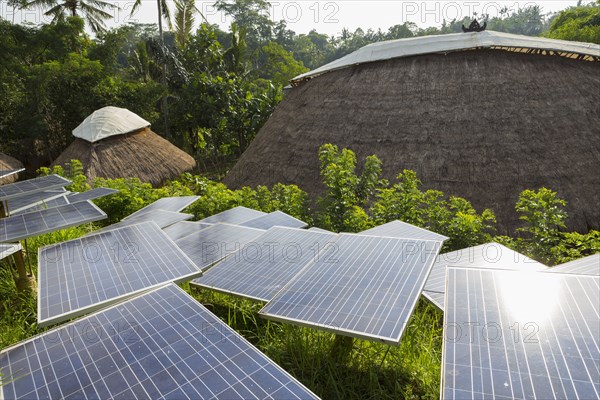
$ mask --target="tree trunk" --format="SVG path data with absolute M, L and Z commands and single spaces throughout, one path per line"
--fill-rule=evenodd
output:
M 168 87 L 166 77 L 166 59 L 163 59 L 162 68 L 162 84 L 167 92 L 162 99 L 162 109 L 164 121 L 164 133 L 165 137 L 169 138 L 170 136 L 168 124 L 168 105 L 167 101 L 168 91 Z M 167 55 L 164 51 L 164 41 L 162 23 L 162 11 L 161 0 L 157 0 L 158 14 L 159 40 L 162 47 L 163 55 Z

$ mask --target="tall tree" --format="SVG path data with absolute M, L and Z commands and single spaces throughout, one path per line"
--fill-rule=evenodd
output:
M 47 10 L 44 15 L 53 17 L 52 23 L 63 22 L 70 16 L 79 16 L 83 18 L 94 33 L 105 30 L 105 25 L 104 21 L 114 16 L 106 11 L 117 7 L 107 1 L 99 0 L 33 0 L 25 3 L 22 8 L 37 7 L 41 7 Z
M 174 28 L 176 41 L 180 47 L 185 47 L 186 44 L 192 33 L 193 26 L 195 21 L 195 14 L 198 13 L 206 21 L 204 17 L 195 5 L 195 0 L 175 0 L 175 10 L 174 23 L 171 28 Z

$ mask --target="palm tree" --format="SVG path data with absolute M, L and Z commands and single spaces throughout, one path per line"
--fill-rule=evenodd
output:
M 36 7 L 39 6 L 48 10 L 43 14 L 53 17 L 52 23 L 64 21 L 68 16 L 80 16 L 85 20 L 92 31 L 96 33 L 105 30 L 104 21 L 114 16 L 104 10 L 109 9 L 115 8 L 114 4 L 101 0 L 33 0 L 25 2 L 22 8 Z
M 195 0 L 174 0 L 176 9 L 174 19 L 174 25 L 170 28 L 175 30 L 175 36 L 177 43 L 183 48 L 192 32 L 193 25 L 195 21 L 195 13 L 199 13 L 203 19 L 205 19 L 201 12 L 197 8 L 195 5 Z

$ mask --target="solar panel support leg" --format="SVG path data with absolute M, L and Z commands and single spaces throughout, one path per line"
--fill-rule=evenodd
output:
M 15 262 L 17 271 L 18 277 L 16 281 L 17 291 L 23 291 L 28 290 L 33 291 L 36 289 L 35 278 L 31 275 L 27 274 L 26 267 L 24 259 L 22 250 L 21 250 L 13 254 L 13 258 Z
M 330 353 L 330 357 L 336 362 L 342 364 L 346 364 L 350 357 L 351 353 L 353 349 L 353 338 L 348 336 L 336 335 L 331 348 Z

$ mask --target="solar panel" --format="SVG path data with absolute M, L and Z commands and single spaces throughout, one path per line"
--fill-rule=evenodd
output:
M 40 205 L 43 207 L 51 200 L 68 195 L 70 192 L 61 187 L 60 189 L 47 191 L 34 192 L 15 198 L 5 201 L 9 215 L 14 215 L 26 212 L 33 211 L 35 207 Z
M 200 222 L 214 224 L 218 223 L 239 224 L 250 220 L 266 214 L 266 213 L 241 206 L 236 207 L 211 216 L 201 220 Z
M 164 231 L 172 240 L 176 241 L 185 237 L 193 233 L 197 232 L 210 226 L 213 224 L 202 223 L 198 222 L 182 221 L 165 228 Z
M 49 175 L 41 177 L 17 182 L 10 184 L 4 185 L 0 187 L 0 200 L 7 200 L 25 195 L 30 193 L 60 188 L 71 184 L 72 182 L 58 175 Z
M 94 188 L 83 192 L 73 193 L 68 195 L 68 199 L 71 204 L 83 201 L 92 200 L 99 198 L 119 192 L 119 190 L 108 188 L 100 187 L 98 188 Z
M 0 243 L 0 260 L 1 260 L 21 250 L 22 248 L 20 244 L 18 243 L 14 244 Z
M 361 235 L 368 235 L 388 237 L 407 238 L 439 241 L 442 242 L 448 239 L 448 237 L 416 226 L 399 220 L 395 220 L 385 224 L 360 232 Z
M 316 227 L 312 227 L 307 230 L 320 232 L 327 233 L 333 233 L 333 232 L 328 230 Z
M 124 219 L 117 223 L 110 225 L 99 230 L 96 232 L 105 232 L 111 230 L 120 228 L 134 224 L 151 221 L 156 223 L 161 228 L 165 228 L 176 223 L 193 218 L 193 214 L 187 214 L 157 209 L 150 212 L 134 215 L 136 216 L 126 219 Z
M 170 282 L 179 282 L 199 276 L 201 271 L 152 221 L 92 235 L 46 247 L 39 251 L 38 281 L 39 285 L 38 308 L 38 322 L 41 327 L 81 315 L 153 287 Z
M 9 242 L 16 241 L 43 234 L 103 219 L 108 216 L 91 202 L 81 202 L 74 204 L 70 204 L 54 208 L 31 212 L 0 219 L 0 242 Z
M 207 269 L 223 258 L 239 249 L 247 243 L 254 240 L 265 232 L 258 229 L 226 224 L 216 224 L 199 231 L 191 234 L 175 242 L 179 246 L 184 253 L 202 269 Z
M 0 367 L 5 377 L 14 378 L 0 386 L 0 398 L 52 398 L 181 399 L 185 398 L 246 399 L 317 399 L 315 395 L 200 304 L 173 283 L 151 291 L 114 306 L 39 335 L 0 352 Z
M 271 319 L 319 328 L 346 335 L 393 344 L 398 344 L 423 287 L 426 278 L 440 248 L 440 242 L 346 234 L 340 234 L 332 246 L 328 246 L 260 311 L 260 315 Z
M 563 273 L 580 274 L 600 276 L 600 253 L 592 255 L 565 263 L 549 268 L 544 272 L 559 273 Z
M 70 204 L 68 200 L 67 201 L 67 196 L 61 196 L 54 199 L 49 200 L 45 201 L 41 204 L 28 208 L 18 212 L 10 212 L 11 216 L 18 215 L 35 211 L 43 210 L 58 207 L 64 205 Z
M 506 247 L 497 243 L 489 243 L 455 251 L 441 254 L 437 257 L 430 274 L 426 282 L 423 295 L 431 301 L 435 305 L 442 310 L 444 309 L 444 297 L 446 281 L 446 270 L 448 266 L 455 266 L 500 269 L 530 271 L 542 271 L 547 269 L 546 266 Z
M 310 261 L 317 258 L 319 254 L 338 235 L 305 230 L 281 227 L 274 227 L 258 238 L 249 243 L 198 278 L 190 283 L 195 285 L 262 301 L 270 301 L 277 293 L 283 287 Z
M 447 399 L 474 398 L 521 399 L 600 399 L 600 278 L 593 276 L 450 267 L 448 271 L 443 343 L 442 384 L 442 398 Z
M 308 226 L 308 224 L 285 213 L 280 211 L 275 211 L 256 218 L 246 222 L 240 223 L 241 226 L 244 226 L 262 229 L 268 229 L 275 226 L 281 226 L 293 228 L 304 228 Z
M 25 168 L 21 168 L 19 169 L 14 169 L 4 170 L 0 170 L 0 181 L 4 178 L 14 174 L 16 174 L 20 172 L 25 170 Z
M 200 196 L 179 196 L 177 197 L 169 197 L 161 198 L 152 203 L 145 207 L 135 212 L 124 218 L 124 220 L 130 219 L 149 212 L 157 210 L 161 210 L 175 212 L 179 212 L 186 208 L 200 198 Z

